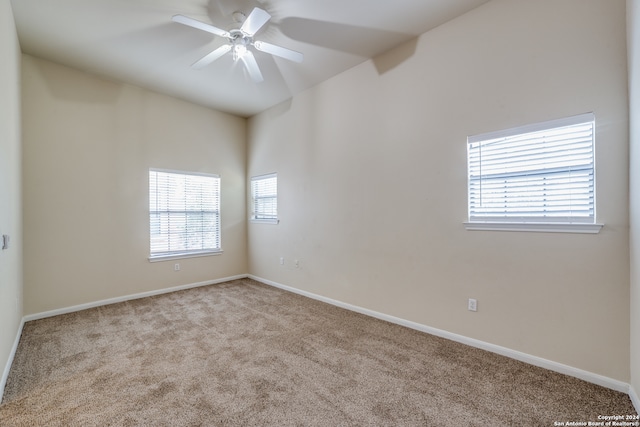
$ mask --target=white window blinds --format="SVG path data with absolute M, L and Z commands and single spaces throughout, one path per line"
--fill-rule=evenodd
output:
M 257 176 L 251 178 L 251 187 L 252 203 L 251 220 L 262 220 L 272 222 L 277 222 L 277 174 L 273 174 Z
M 595 223 L 594 146 L 594 115 L 590 113 L 573 117 L 475 136 L 468 138 L 468 183 L 469 221 Z
M 150 220 L 150 250 L 151 258 L 187 255 L 220 251 L 220 181 L 219 176 L 190 173 L 183 173 L 150 169 L 149 174 Z

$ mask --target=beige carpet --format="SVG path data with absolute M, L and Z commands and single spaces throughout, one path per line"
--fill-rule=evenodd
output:
M 555 421 L 598 421 L 598 415 L 636 414 L 627 395 L 474 348 L 367 317 L 245 279 L 112 305 L 26 323 L 0 409 L 0 426 L 185 426 L 208 425 L 241 426 L 372 426 L 553 426 Z

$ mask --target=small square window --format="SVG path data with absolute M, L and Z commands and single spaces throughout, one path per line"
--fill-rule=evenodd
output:
M 277 173 L 272 174 L 257 176 L 251 178 L 251 220 L 258 222 L 278 223 L 277 204 Z

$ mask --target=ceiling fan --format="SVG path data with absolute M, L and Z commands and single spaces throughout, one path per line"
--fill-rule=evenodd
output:
M 227 39 L 228 43 L 219 47 L 194 63 L 192 67 L 198 69 L 205 67 L 221 57 L 231 51 L 235 61 L 239 60 L 243 62 L 252 80 L 261 83 L 264 79 L 253 53 L 247 48 L 251 46 L 260 51 L 299 63 L 303 61 L 303 54 L 286 48 L 262 41 L 254 40 L 254 36 L 272 17 L 264 10 L 256 7 L 244 20 L 244 14 L 237 12 L 233 16 L 242 24 L 240 28 L 227 31 L 197 20 L 181 15 L 173 15 L 172 21 L 208 32 Z

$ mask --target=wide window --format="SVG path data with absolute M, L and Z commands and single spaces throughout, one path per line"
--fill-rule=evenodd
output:
M 469 221 L 466 225 L 468 229 L 514 229 L 535 231 L 598 232 L 601 226 L 596 224 L 595 200 L 594 134 L 595 122 L 593 114 L 589 113 L 577 116 L 469 137 L 468 142 L 468 195 Z
M 189 256 L 198 256 L 221 252 L 220 241 L 220 178 L 216 175 L 211 175 L 149 169 L 150 260 L 156 260 Z
M 251 220 L 262 222 L 278 223 L 277 208 L 277 174 L 272 174 L 257 176 L 251 178 Z

